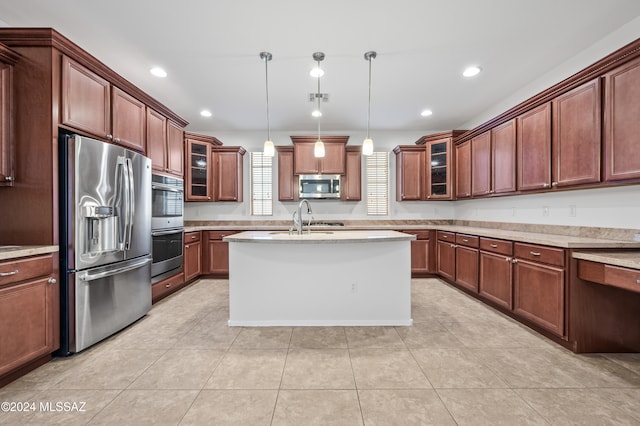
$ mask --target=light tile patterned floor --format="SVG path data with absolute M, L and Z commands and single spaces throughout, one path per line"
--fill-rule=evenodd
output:
M 409 425 L 414 424 L 457 425 L 640 425 L 640 354 L 572 354 L 483 304 L 436 279 L 413 279 L 413 327 L 251 328 L 228 328 L 226 322 L 228 311 L 228 288 L 226 280 L 202 280 L 156 305 L 146 317 L 124 331 L 76 356 L 55 360 L 0 390 L 0 400 L 35 404 L 34 410 L 20 413 L 0 411 L 0 424 L 211 425 Z M 69 410 L 57 410 L 56 402 L 67 402 Z

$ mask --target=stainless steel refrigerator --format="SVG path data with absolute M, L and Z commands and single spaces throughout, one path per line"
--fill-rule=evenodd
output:
M 82 350 L 120 330 L 145 315 L 151 307 L 151 161 L 145 156 L 121 147 L 77 135 L 60 135 L 60 215 L 61 301 L 61 348 L 58 355 L 68 355 Z

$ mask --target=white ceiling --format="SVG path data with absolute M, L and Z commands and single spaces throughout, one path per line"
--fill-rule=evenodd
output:
M 330 94 L 330 101 L 323 105 L 322 130 L 362 130 L 366 128 L 368 63 L 363 57 L 364 51 L 375 50 L 378 54 L 372 65 L 372 92 L 371 129 L 388 130 L 456 129 L 494 104 L 629 21 L 640 15 L 640 1 L 636 0 L 349 0 L 308 1 L 304 0 L 120 0 L 100 1 L 74 0 L 9 0 L 0 2 L 0 25 L 53 27 L 191 123 L 187 129 L 206 132 L 266 129 L 264 65 L 258 54 L 265 49 L 274 55 L 269 63 L 271 130 L 311 131 L 317 127 L 307 95 L 316 91 L 317 81 L 308 74 L 313 65 L 312 52 L 326 52 L 321 90 Z M 460 73 L 469 64 L 479 64 L 484 72 L 472 79 L 464 79 Z M 148 71 L 151 66 L 163 66 L 170 75 L 163 80 L 151 76 Z M 198 114 L 203 107 L 212 111 L 214 116 L 206 120 Z M 433 110 L 431 118 L 420 117 L 420 111 L 427 108 Z

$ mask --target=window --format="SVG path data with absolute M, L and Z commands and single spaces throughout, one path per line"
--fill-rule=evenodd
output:
M 389 152 L 375 152 L 366 158 L 367 200 L 367 215 L 388 215 L 389 173 Z
M 273 157 L 264 156 L 262 152 L 251 152 L 250 156 L 251 168 L 251 189 L 252 193 L 251 204 L 251 214 L 258 216 L 269 216 L 273 214 Z

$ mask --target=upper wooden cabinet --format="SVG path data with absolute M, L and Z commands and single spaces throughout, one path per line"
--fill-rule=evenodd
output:
M 518 189 L 522 191 L 541 189 L 550 187 L 551 181 L 551 103 L 546 103 L 517 117 L 517 154 L 518 158 L 517 165 Z
M 277 152 L 278 182 L 278 201 L 297 201 L 299 197 L 298 182 L 298 176 L 294 174 L 294 146 L 279 146 L 275 148 Z
M 599 182 L 600 178 L 601 152 L 601 90 L 600 79 L 596 78 L 566 93 L 555 98 L 552 102 L 552 186 L 557 187 Z
M 184 174 L 184 132 L 181 126 L 168 119 L 167 123 L 166 152 L 166 170 L 168 173 L 182 177 Z
M 456 162 L 456 198 L 466 198 L 471 196 L 471 178 L 472 174 L 471 149 L 471 139 L 456 146 L 456 156 L 455 154 Z
M 243 157 L 246 152 L 244 148 L 238 146 L 232 147 L 219 146 L 213 148 L 213 157 L 214 173 L 213 177 L 214 189 L 214 201 L 235 201 L 239 202 L 243 201 Z
M 214 196 L 213 183 L 213 158 L 212 147 L 223 143 L 213 137 L 187 132 L 184 133 L 185 143 L 186 173 L 185 190 L 186 194 L 185 201 L 212 201 Z
M 61 98 L 62 108 L 61 123 L 72 128 L 82 131 L 102 139 L 110 140 L 125 147 L 145 152 L 145 104 L 116 87 L 112 87 L 108 81 L 70 58 L 63 56 L 62 61 L 62 94 Z
M 322 137 L 325 148 L 325 157 L 317 159 L 314 155 L 314 148 L 317 138 L 313 136 L 291 136 L 294 146 L 294 174 L 337 174 L 344 175 L 346 172 L 346 150 L 345 146 L 348 140 L 348 136 L 328 136 Z
M 8 186 L 13 185 L 15 179 L 14 158 L 13 107 L 13 73 L 14 65 L 18 58 L 16 54 L 4 45 L 0 44 L 0 186 Z
M 491 181 L 491 174 L 492 170 L 491 165 L 491 132 L 487 131 L 472 139 L 471 140 L 471 193 L 473 196 L 486 195 L 492 192 Z
M 452 145 L 453 139 L 463 133 L 463 130 L 454 130 L 449 132 L 444 132 L 425 136 L 416 141 L 418 145 L 423 144 L 425 147 L 425 173 L 424 194 L 425 200 L 449 200 L 453 198 L 454 194 L 453 188 L 454 186 L 453 182 L 455 174 Z
M 424 184 L 425 162 L 425 147 L 422 145 L 395 146 L 393 151 L 396 155 L 396 201 L 420 200 L 424 199 Z
M 341 199 L 347 201 L 357 201 L 361 200 L 361 173 L 362 163 L 361 146 L 346 146 L 346 172 L 341 184 Z
M 611 181 L 640 178 L 640 151 L 638 141 L 640 133 L 640 57 L 605 74 L 604 79 L 604 91 L 605 95 L 604 110 L 604 175 L 607 182 Z
M 491 130 L 491 156 L 492 160 L 491 165 L 492 175 L 491 189 L 492 193 L 504 193 L 516 191 L 516 119 L 511 120 L 496 127 Z
M 183 177 L 183 156 L 184 154 L 183 131 L 178 125 L 167 119 L 162 115 L 150 109 L 147 109 L 147 155 L 152 161 L 152 167 L 154 171 L 166 174 L 174 175 L 179 177 Z

